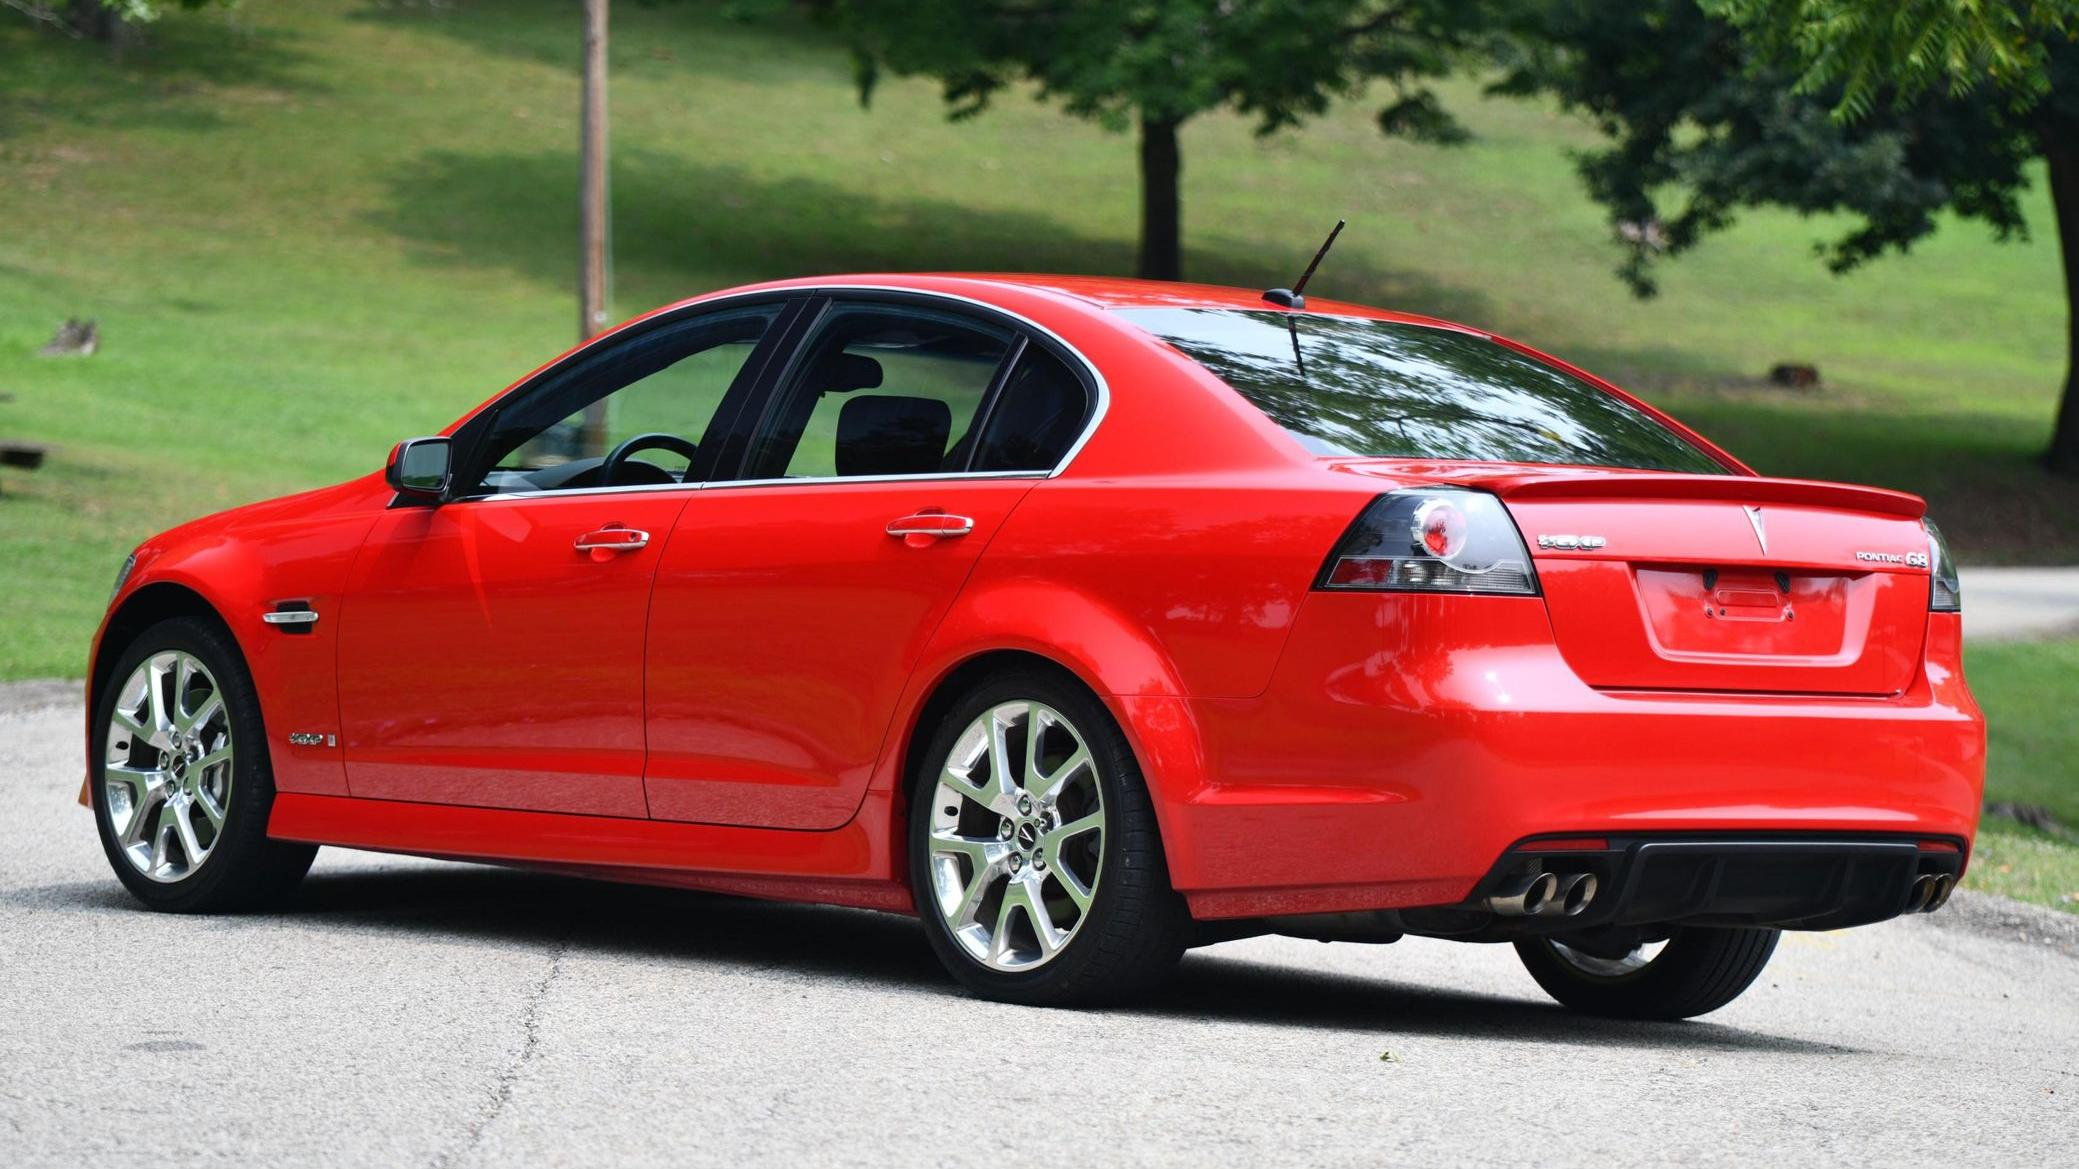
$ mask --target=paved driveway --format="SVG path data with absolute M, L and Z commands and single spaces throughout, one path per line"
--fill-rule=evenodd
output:
M 2079 635 L 2079 568 L 1964 568 L 1961 581 L 1964 598 L 1964 622 L 1966 637 L 1974 641 L 2011 640 L 2058 635 Z
M 977 1165 L 1045 1169 L 1119 1165 L 2079 1165 L 2079 949 L 2070 920 L 1961 898 L 1940 916 L 1831 935 L 1789 935 L 1760 985 L 1723 1012 L 1689 1025 L 1631 1025 L 1579 1018 L 1549 1005 L 1506 949 L 1413 940 L 1382 948 L 1258 938 L 1196 953 L 1168 993 L 1142 1010 L 1082 1013 L 1001 1007 L 959 997 L 936 969 L 914 924 L 897 917 L 582 883 L 491 869 L 327 851 L 292 907 L 272 915 L 209 919 L 163 917 L 138 910 L 108 875 L 77 793 L 76 716 L 67 705 L 0 712 L 0 767 L 13 797 L 0 864 L 0 1166 Z

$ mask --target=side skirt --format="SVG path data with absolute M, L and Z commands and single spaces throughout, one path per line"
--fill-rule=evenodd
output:
M 488 861 L 606 879 L 689 888 L 763 898 L 907 911 L 912 903 L 906 884 L 888 877 L 888 860 L 861 817 L 834 831 L 806 831 L 688 823 L 290 793 L 277 794 L 267 832 L 273 839 L 458 860 Z

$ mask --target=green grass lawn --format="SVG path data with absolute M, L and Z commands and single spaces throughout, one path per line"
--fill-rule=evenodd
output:
M 191 515 L 372 470 L 397 438 L 431 432 L 573 340 L 577 13 L 560 0 L 439 5 L 313 0 L 168 16 L 122 63 L 0 12 L 0 389 L 0 434 L 57 444 L 42 472 L 0 471 L 0 678 L 76 675 L 117 563 L 138 539 Z M 1203 118 L 1184 130 L 1187 263 L 1194 278 L 1256 286 L 1289 283 L 1335 216 L 1353 221 L 1313 286 L 1319 293 L 1459 318 L 1587 363 L 1695 422 L 1767 472 L 1876 482 L 1927 493 L 1968 560 L 2079 561 L 2079 486 L 2046 478 L 2030 462 L 2047 438 L 2061 370 L 2064 315 L 2052 222 L 2040 190 L 2026 202 L 2036 242 L 2000 247 L 1978 226 L 1949 226 L 1916 253 L 1837 280 L 1808 256 L 1834 224 L 1760 214 L 1666 271 L 1663 296 L 1641 304 L 1612 279 L 1608 230 L 1575 181 L 1568 151 L 1594 141 L 1584 126 L 1541 105 L 1482 99 L 1466 84 L 1448 95 L 1479 137 L 1459 150 L 1388 142 L 1355 103 L 1293 135 L 1260 141 L 1239 118 Z M 891 82 L 861 111 L 846 55 L 807 27 L 749 28 L 676 4 L 616 8 L 612 83 L 616 307 L 623 314 L 732 282 L 822 271 L 938 268 L 1129 272 L 1137 216 L 1133 143 L 1015 97 L 975 122 L 947 124 L 932 84 Z M 1971 665 L 1994 718 L 1994 782 L 2015 797 L 2070 808 L 2072 747 L 2039 728 L 2077 691 L 2070 647 L 1981 651 Z M 89 360 L 32 357 L 63 318 L 98 318 L 104 347 Z M 1816 363 L 1826 386 L 1813 396 L 1764 390 L 1758 375 L 1778 360 Z
M 1966 675 L 1988 719 L 1988 799 L 2042 806 L 2065 830 L 2055 837 L 1997 817 L 1987 817 L 1967 885 L 2079 912 L 2079 716 L 2079 638 L 2035 643 L 1972 645 L 1966 650 Z

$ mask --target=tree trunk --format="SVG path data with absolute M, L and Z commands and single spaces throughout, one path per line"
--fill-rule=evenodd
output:
M 2045 461 L 2050 470 L 2059 474 L 2079 476 L 2079 384 L 2074 383 L 2079 377 L 2079 126 L 2062 119 L 2053 121 L 2040 136 L 2047 162 L 2054 208 L 2059 231 L 2068 316 L 2068 364 L 2058 417 Z
M 70 7 L 70 25 L 83 38 L 107 45 L 113 58 L 120 63 L 128 37 L 128 25 L 115 10 L 110 8 L 101 0 L 72 0 Z
M 1138 275 L 1146 279 L 1177 280 L 1182 279 L 1181 254 L 1180 192 L 1181 161 L 1177 133 L 1181 120 L 1143 116 L 1140 128 L 1140 158 L 1142 214 Z
M 600 333 L 608 324 L 608 281 L 607 74 L 608 0 L 584 0 L 580 173 L 580 258 L 579 281 L 580 317 L 579 338 L 581 342 Z M 581 424 L 580 449 L 585 456 L 605 455 L 609 418 L 606 398 L 586 406 Z

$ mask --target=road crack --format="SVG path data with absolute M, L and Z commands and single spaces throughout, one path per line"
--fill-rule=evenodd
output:
M 520 1079 L 534 1059 L 539 1046 L 541 1012 L 548 992 L 560 976 L 570 943 L 570 930 L 566 930 L 556 943 L 547 966 L 524 1000 L 520 1018 L 522 1035 L 518 1053 L 495 1080 L 488 1101 L 459 1144 L 443 1151 L 432 1163 L 434 1169 L 450 1169 L 481 1147 L 488 1130 L 508 1110 Z

